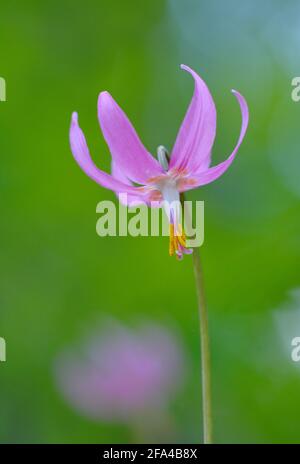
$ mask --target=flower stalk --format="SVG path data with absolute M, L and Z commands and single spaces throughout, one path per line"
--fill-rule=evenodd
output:
M 202 403 L 203 417 L 203 440 L 204 444 L 213 444 L 212 421 L 212 405 L 211 382 L 211 372 L 210 349 L 208 322 L 208 313 L 206 303 L 204 287 L 203 271 L 202 267 L 199 247 L 195 247 L 193 250 L 193 265 L 194 271 L 199 318 L 200 340 L 201 366 Z M 180 198 L 182 208 L 188 228 L 191 229 L 192 223 L 192 218 L 189 212 L 189 210 L 184 208 L 185 202 L 185 195 L 181 193 Z
M 211 383 L 211 372 L 210 349 L 208 322 L 208 314 L 206 304 L 204 291 L 203 274 L 199 248 L 194 248 L 193 253 L 193 263 L 196 287 L 198 307 L 199 314 L 200 330 L 201 362 L 202 399 L 203 411 L 203 426 L 204 444 L 210 444 L 213 442 L 212 429 L 212 406 Z

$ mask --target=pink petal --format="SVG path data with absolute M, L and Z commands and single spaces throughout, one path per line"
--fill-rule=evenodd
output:
M 231 154 L 228 159 L 217 165 L 208 169 L 204 172 L 200 172 L 194 176 L 193 174 L 191 177 L 196 177 L 197 181 L 193 186 L 192 184 L 182 190 L 186 190 L 210 183 L 220 177 L 229 167 L 233 161 L 245 135 L 247 129 L 249 117 L 249 113 L 247 104 L 244 98 L 238 91 L 232 90 L 238 101 L 241 109 L 242 118 L 242 122 L 241 129 L 238 141 L 236 146 Z
M 190 173 L 200 169 L 205 169 L 210 165 L 211 151 L 214 141 L 216 130 L 216 111 L 213 99 L 204 81 L 191 68 L 181 64 L 181 68 L 187 71 L 193 76 L 195 83 L 194 93 L 190 104 L 183 122 L 181 126 L 171 153 L 170 168 L 183 169 L 187 169 Z
M 125 196 L 121 195 L 120 197 L 118 194 L 118 198 L 121 203 L 125 206 L 135 206 L 140 205 L 143 203 L 147 204 L 146 203 L 145 199 L 141 198 L 141 196 L 136 195 L 132 194 L 128 194 Z M 124 175 L 124 173 L 117 164 L 113 161 L 112 160 L 112 165 L 111 172 L 112 176 L 119 181 L 129 186 L 133 185 L 131 181 Z
M 111 153 L 113 159 L 126 176 L 134 182 L 141 184 L 147 184 L 149 178 L 158 176 L 162 174 L 163 170 L 158 162 L 145 148 L 142 144 L 134 128 L 125 114 L 108 92 L 101 92 L 98 101 L 98 115 L 100 124 L 103 134 Z
M 91 158 L 85 137 L 78 123 L 78 115 L 74 112 L 72 116 L 70 131 L 70 142 L 73 155 L 78 164 L 85 173 L 96 182 L 106 188 L 118 192 L 126 192 L 133 193 L 137 195 L 143 195 L 143 192 L 136 187 L 130 186 L 127 184 L 116 179 L 110 175 L 97 168 Z

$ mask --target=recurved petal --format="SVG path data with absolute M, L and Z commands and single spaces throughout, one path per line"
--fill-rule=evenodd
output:
M 232 90 L 233 93 L 237 99 L 240 106 L 242 118 L 242 122 L 241 129 L 238 141 L 234 149 L 229 158 L 216 166 L 210 168 L 203 172 L 198 172 L 198 174 L 190 176 L 196 179 L 194 184 L 190 183 L 190 185 L 182 189 L 182 191 L 187 190 L 201 186 L 212 182 L 221 176 L 229 167 L 233 161 L 242 142 L 246 132 L 248 124 L 249 116 L 249 112 L 247 103 L 245 99 L 238 91 Z
M 142 191 L 139 188 L 131 186 L 117 179 L 97 168 L 91 158 L 84 134 L 78 123 L 78 116 L 75 111 L 72 116 L 70 131 L 70 144 L 73 155 L 76 161 L 84 172 L 97 183 L 106 188 L 114 191 L 120 193 L 122 192 L 133 193 L 137 195 L 143 195 Z
M 182 170 L 185 169 L 190 173 L 201 168 L 206 169 L 210 163 L 211 151 L 214 141 L 216 130 L 216 111 L 213 99 L 205 83 L 195 71 L 184 64 L 180 67 L 190 73 L 194 79 L 194 93 L 185 117 L 179 131 L 173 148 L 171 153 L 170 168 L 174 168 Z
M 164 171 L 158 162 L 144 147 L 131 123 L 123 111 L 114 100 L 108 92 L 101 92 L 98 99 L 98 113 L 99 121 L 103 134 L 111 153 L 112 157 L 115 162 L 131 181 L 146 185 L 149 179 L 161 175 Z

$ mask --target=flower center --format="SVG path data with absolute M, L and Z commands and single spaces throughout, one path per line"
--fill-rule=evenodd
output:
M 176 255 L 177 259 L 182 259 L 183 255 L 193 252 L 187 248 L 186 242 L 186 238 L 182 224 L 183 224 L 183 215 L 182 206 L 176 180 L 170 177 L 167 177 L 160 181 L 157 186 L 161 193 L 163 198 L 163 206 L 166 212 L 170 224 L 169 229 L 170 238 L 169 245 L 169 252 L 170 256 Z

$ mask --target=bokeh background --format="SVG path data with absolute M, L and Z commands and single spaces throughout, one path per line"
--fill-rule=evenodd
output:
M 190 65 L 206 80 L 215 100 L 218 113 L 218 131 L 212 159 L 215 164 L 229 155 L 237 139 L 240 127 L 239 107 L 229 91 L 234 87 L 246 97 L 250 110 L 250 126 L 237 158 L 227 173 L 216 182 L 189 194 L 190 199 L 205 200 L 205 241 L 202 250 L 210 324 L 213 372 L 213 399 L 215 442 L 223 443 L 300 443 L 300 365 L 291 361 L 290 348 L 292 336 L 300 336 L 299 312 L 300 260 L 300 169 L 299 136 L 300 104 L 291 100 L 291 79 L 300 74 L 300 8 L 298 0 L 204 1 L 197 0 L 91 1 L 31 1 L 2 2 L 0 20 L 0 74 L 7 81 L 7 102 L 0 102 L 1 204 L 1 249 L 0 334 L 7 342 L 7 363 L 0 363 L 0 442 L 8 443 L 135 443 L 136 437 L 129 424 L 93 420 L 71 407 L 60 392 L 55 377 L 55 361 L 66 347 L 76 345 L 96 322 L 108 316 L 130 326 L 145 318 L 176 332 L 185 351 L 186 369 L 183 385 L 167 406 L 175 442 L 200 443 L 202 430 L 201 419 L 198 321 L 191 258 L 179 263 L 167 256 L 168 238 L 99 238 L 95 231 L 97 202 L 115 197 L 85 176 L 74 162 L 69 149 L 68 134 L 71 112 L 77 110 L 94 159 L 103 169 L 110 170 L 110 155 L 100 132 L 96 115 L 97 95 L 102 90 L 109 90 L 130 117 L 147 148 L 154 153 L 159 143 L 171 148 L 192 94 L 192 79 L 178 68 L 181 62 Z

